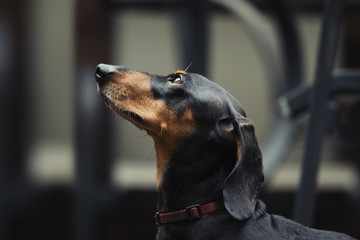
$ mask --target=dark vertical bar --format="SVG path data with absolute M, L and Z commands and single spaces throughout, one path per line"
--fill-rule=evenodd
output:
M 208 71 L 208 37 L 209 26 L 208 22 L 209 14 L 209 2 L 206 0 L 199 0 L 195 1 L 191 0 L 175 0 L 173 6 L 176 17 L 176 32 L 180 41 L 180 48 L 182 56 L 182 64 L 184 69 L 191 64 L 190 71 L 202 74 L 203 75 L 207 75 Z
M 351 14 L 348 15 L 345 20 L 344 26 L 344 30 L 343 47 L 344 45 L 343 54 L 344 58 L 343 60 L 344 68 L 348 68 L 359 69 L 360 67 L 360 43 L 359 45 L 360 39 L 359 29 L 360 21 L 360 16 L 356 10 L 355 9 L 355 13 Z
M 0 56 L 1 60 L 0 65 L 1 76 L 0 83 L 0 108 L 1 112 L 0 119 L 0 177 L 7 179 L 18 180 L 24 178 L 24 165 L 27 152 L 27 133 L 26 129 L 27 124 L 26 119 L 30 119 L 27 114 L 28 104 L 29 101 L 27 91 L 28 78 L 26 75 L 26 54 L 27 40 L 26 25 L 27 21 L 26 6 L 24 1 L 16 0 L 4 0 L 0 2 L 0 8 L 1 40 L 3 45 L 0 46 L 1 50 Z
M 296 199 L 295 212 L 295 220 L 306 225 L 312 225 L 317 186 L 316 187 L 317 177 L 317 173 L 320 160 L 323 139 L 328 112 L 328 101 L 331 83 L 331 75 L 334 64 L 337 51 L 338 40 L 340 35 L 341 20 L 344 0 L 327 0 L 322 22 L 322 29 L 320 38 L 316 72 L 314 85 L 311 100 L 310 117 L 306 135 L 305 150 L 303 158 L 302 173 L 299 191 Z
M 9 228 L 10 224 L 9 217 L 9 208 L 16 209 L 16 202 L 9 200 L 13 192 L 17 192 L 25 177 L 25 161 L 28 153 L 27 136 L 28 119 L 30 119 L 28 110 L 29 102 L 27 89 L 28 83 L 26 54 L 28 43 L 27 26 L 28 18 L 26 1 L 16 0 L 0 0 L 0 112 L 0 205 L 0 239 L 9 240 Z
M 75 226 L 75 239 L 80 240 L 93 240 L 97 234 L 96 217 L 96 204 L 97 190 L 102 184 L 106 184 L 110 179 L 109 169 L 110 167 L 112 150 L 111 131 L 111 117 L 110 112 L 103 105 L 96 93 L 96 86 L 94 77 L 96 65 L 102 62 L 110 62 L 111 36 L 111 13 L 107 8 L 103 1 L 97 0 L 76 0 L 76 27 L 75 32 L 76 36 L 75 40 L 76 60 L 76 115 L 76 187 L 75 214 L 74 218 Z
M 272 0 L 268 2 L 274 14 L 275 21 L 276 21 L 281 43 L 283 53 L 282 51 L 285 67 L 285 78 L 284 89 L 277 87 L 278 95 L 297 86 L 301 84 L 302 78 L 302 63 L 301 46 L 298 35 L 298 31 L 296 21 L 296 14 L 294 8 L 294 2 L 290 0 Z

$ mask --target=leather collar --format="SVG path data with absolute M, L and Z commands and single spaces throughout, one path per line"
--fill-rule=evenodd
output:
M 212 202 L 203 205 L 197 204 L 189 206 L 181 210 L 176 211 L 172 212 L 163 213 L 157 212 L 154 217 L 156 222 L 156 225 L 159 226 L 163 224 L 172 223 L 188 220 L 193 220 L 201 218 L 204 215 L 215 211 L 220 210 L 225 208 L 223 200 L 220 201 Z

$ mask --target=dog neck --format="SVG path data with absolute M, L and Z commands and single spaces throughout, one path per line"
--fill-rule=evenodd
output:
M 159 190 L 159 197 L 158 210 L 164 212 L 173 211 L 195 204 L 202 204 L 222 199 L 222 194 L 223 184 L 232 167 L 233 162 L 236 157 L 236 146 L 233 146 L 234 149 L 222 148 L 218 146 L 214 146 L 213 143 L 199 141 L 195 136 L 182 144 L 178 151 L 171 155 L 166 170 L 163 172 L 162 181 L 158 186 Z M 161 156 L 161 153 L 157 152 L 157 157 Z

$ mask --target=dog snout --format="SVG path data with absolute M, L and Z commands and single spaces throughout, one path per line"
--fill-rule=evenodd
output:
M 100 79 L 105 77 L 117 71 L 116 67 L 112 65 L 103 64 L 99 64 L 96 69 L 96 78 L 98 82 Z

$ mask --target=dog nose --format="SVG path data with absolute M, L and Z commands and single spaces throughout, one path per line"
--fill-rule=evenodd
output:
M 99 64 L 96 68 L 96 79 L 98 80 L 117 71 L 115 66 L 111 65 L 103 64 Z
M 116 70 L 115 66 L 104 64 L 100 64 L 96 67 L 96 71 L 95 75 L 96 81 L 98 85 L 98 87 L 102 88 L 106 82 L 106 76 L 107 76 L 115 72 L 116 72 Z

